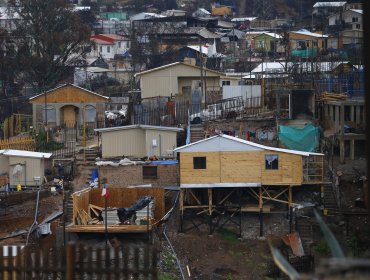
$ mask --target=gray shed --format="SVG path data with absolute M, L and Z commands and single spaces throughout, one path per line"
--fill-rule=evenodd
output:
M 45 160 L 50 158 L 53 155 L 50 153 L 44 153 L 27 151 L 19 150 L 14 150 L 9 149 L 5 150 L 0 150 L 0 174 L 8 174 L 9 178 L 9 182 L 10 186 L 15 186 L 19 184 L 23 186 L 38 186 L 44 182 Z
M 182 128 L 142 125 L 128 125 L 130 126 L 111 127 L 109 128 L 95 129 L 95 131 L 101 133 L 102 158 L 107 158 L 118 157 L 120 156 L 141 158 L 146 157 L 151 157 L 155 154 L 157 158 L 174 157 L 172 150 L 177 147 L 177 133 L 183 130 Z

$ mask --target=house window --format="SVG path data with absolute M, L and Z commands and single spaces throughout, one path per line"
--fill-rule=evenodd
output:
M 84 110 L 85 117 L 84 115 L 85 121 L 86 122 L 95 122 L 97 114 L 96 116 L 96 108 L 94 106 L 90 105 L 86 105 L 84 109 L 85 111 Z
M 56 122 L 56 111 L 55 107 L 51 106 L 46 106 L 46 111 L 44 106 L 43 110 L 42 108 L 43 117 L 43 121 L 46 122 Z M 47 116 L 47 120 L 46 118 Z
M 206 169 L 206 157 L 193 157 L 193 169 Z
M 107 53 L 110 53 L 110 46 L 107 46 Z
M 143 166 L 142 171 L 143 169 L 143 179 L 157 179 L 158 177 L 157 170 L 157 166 Z
M 360 24 L 356 24 L 355 27 L 355 29 L 361 29 L 361 25 Z
M 352 22 L 358 22 L 358 18 L 357 17 L 353 17 L 352 20 Z
M 100 53 L 102 53 L 102 46 L 99 47 Z
M 222 81 L 222 86 L 230 85 L 230 81 Z
M 268 154 L 270 155 L 265 155 L 265 169 L 268 170 L 277 170 L 278 168 L 279 163 L 278 160 L 278 155 Z
M 317 47 L 318 46 L 318 42 L 317 41 L 313 41 L 313 43 L 312 41 L 313 47 Z
M 118 47 L 121 48 L 121 42 L 118 42 Z

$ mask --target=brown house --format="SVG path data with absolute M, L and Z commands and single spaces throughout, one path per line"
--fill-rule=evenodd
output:
M 58 87 L 35 96 L 29 99 L 33 106 L 33 125 L 35 128 L 47 125 L 49 127 L 54 127 L 63 125 L 72 126 L 76 124 L 103 122 L 104 118 L 105 104 L 109 101 L 108 97 L 104 96 L 72 84 L 65 84 Z
M 240 203 L 225 212 L 238 210 L 240 212 L 257 212 L 270 211 L 265 202 L 277 202 L 286 204 L 291 211 L 294 204 L 292 194 L 292 188 L 304 185 L 323 185 L 323 154 L 298 151 L 265 146 L 227 135 L 217 135 L 206 139 L 177 148 L 173 151 L 180 153 L 180 197 L 179 202 L 182 221 L 184 220 L 184 213 L 197 209 L 198 213 L 206 213 L 210 216 L 220 212 L 219 209 L 225 209 L 234 203 L 231 196 L 236 195 L 235 199 Z M 251 194 L 259 203 L 254 205 L 245 205 L 240 201 L 243 189 Z M 211 226 L 210 233 L 215 228 Z M 182 223 L 180 230 L 184 230 Z M 287 193 L 287 198 L 282 195 Z

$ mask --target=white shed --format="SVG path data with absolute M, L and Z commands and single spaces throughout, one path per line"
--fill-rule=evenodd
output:
M 101 133 L 102 158 L 123 157 L 121 156 L 130 157 L 135 157 L 139 158 L 156 156 L 158 158 L 173 157 L 173 154 L 172 150 L 177 147 L 177 133 L 183 130 L 182 128 L 158 126 L 142 125 L 128 125 L 130 126 L 111 127 L 109 128 L 95 129 L 95 131 Z
M 51 153 L 44 153 L 27 151 L 19 150 L 14 150 L 9 149 L 5 150 L 0 150 L 0 174 L 8 174 L 9 178 L 9 182 L 10 186 L 15 186 L 19 184 L 23 186 L 38 186 L 44 182 L 45 159 L 49 159 L 52 155 Z

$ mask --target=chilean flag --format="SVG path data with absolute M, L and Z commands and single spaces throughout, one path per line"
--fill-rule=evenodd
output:
M 110 195 L 107 187 L 105 183 L 103 186 L 101 195 L 105 197 L 107 200 L 110 196 Z

